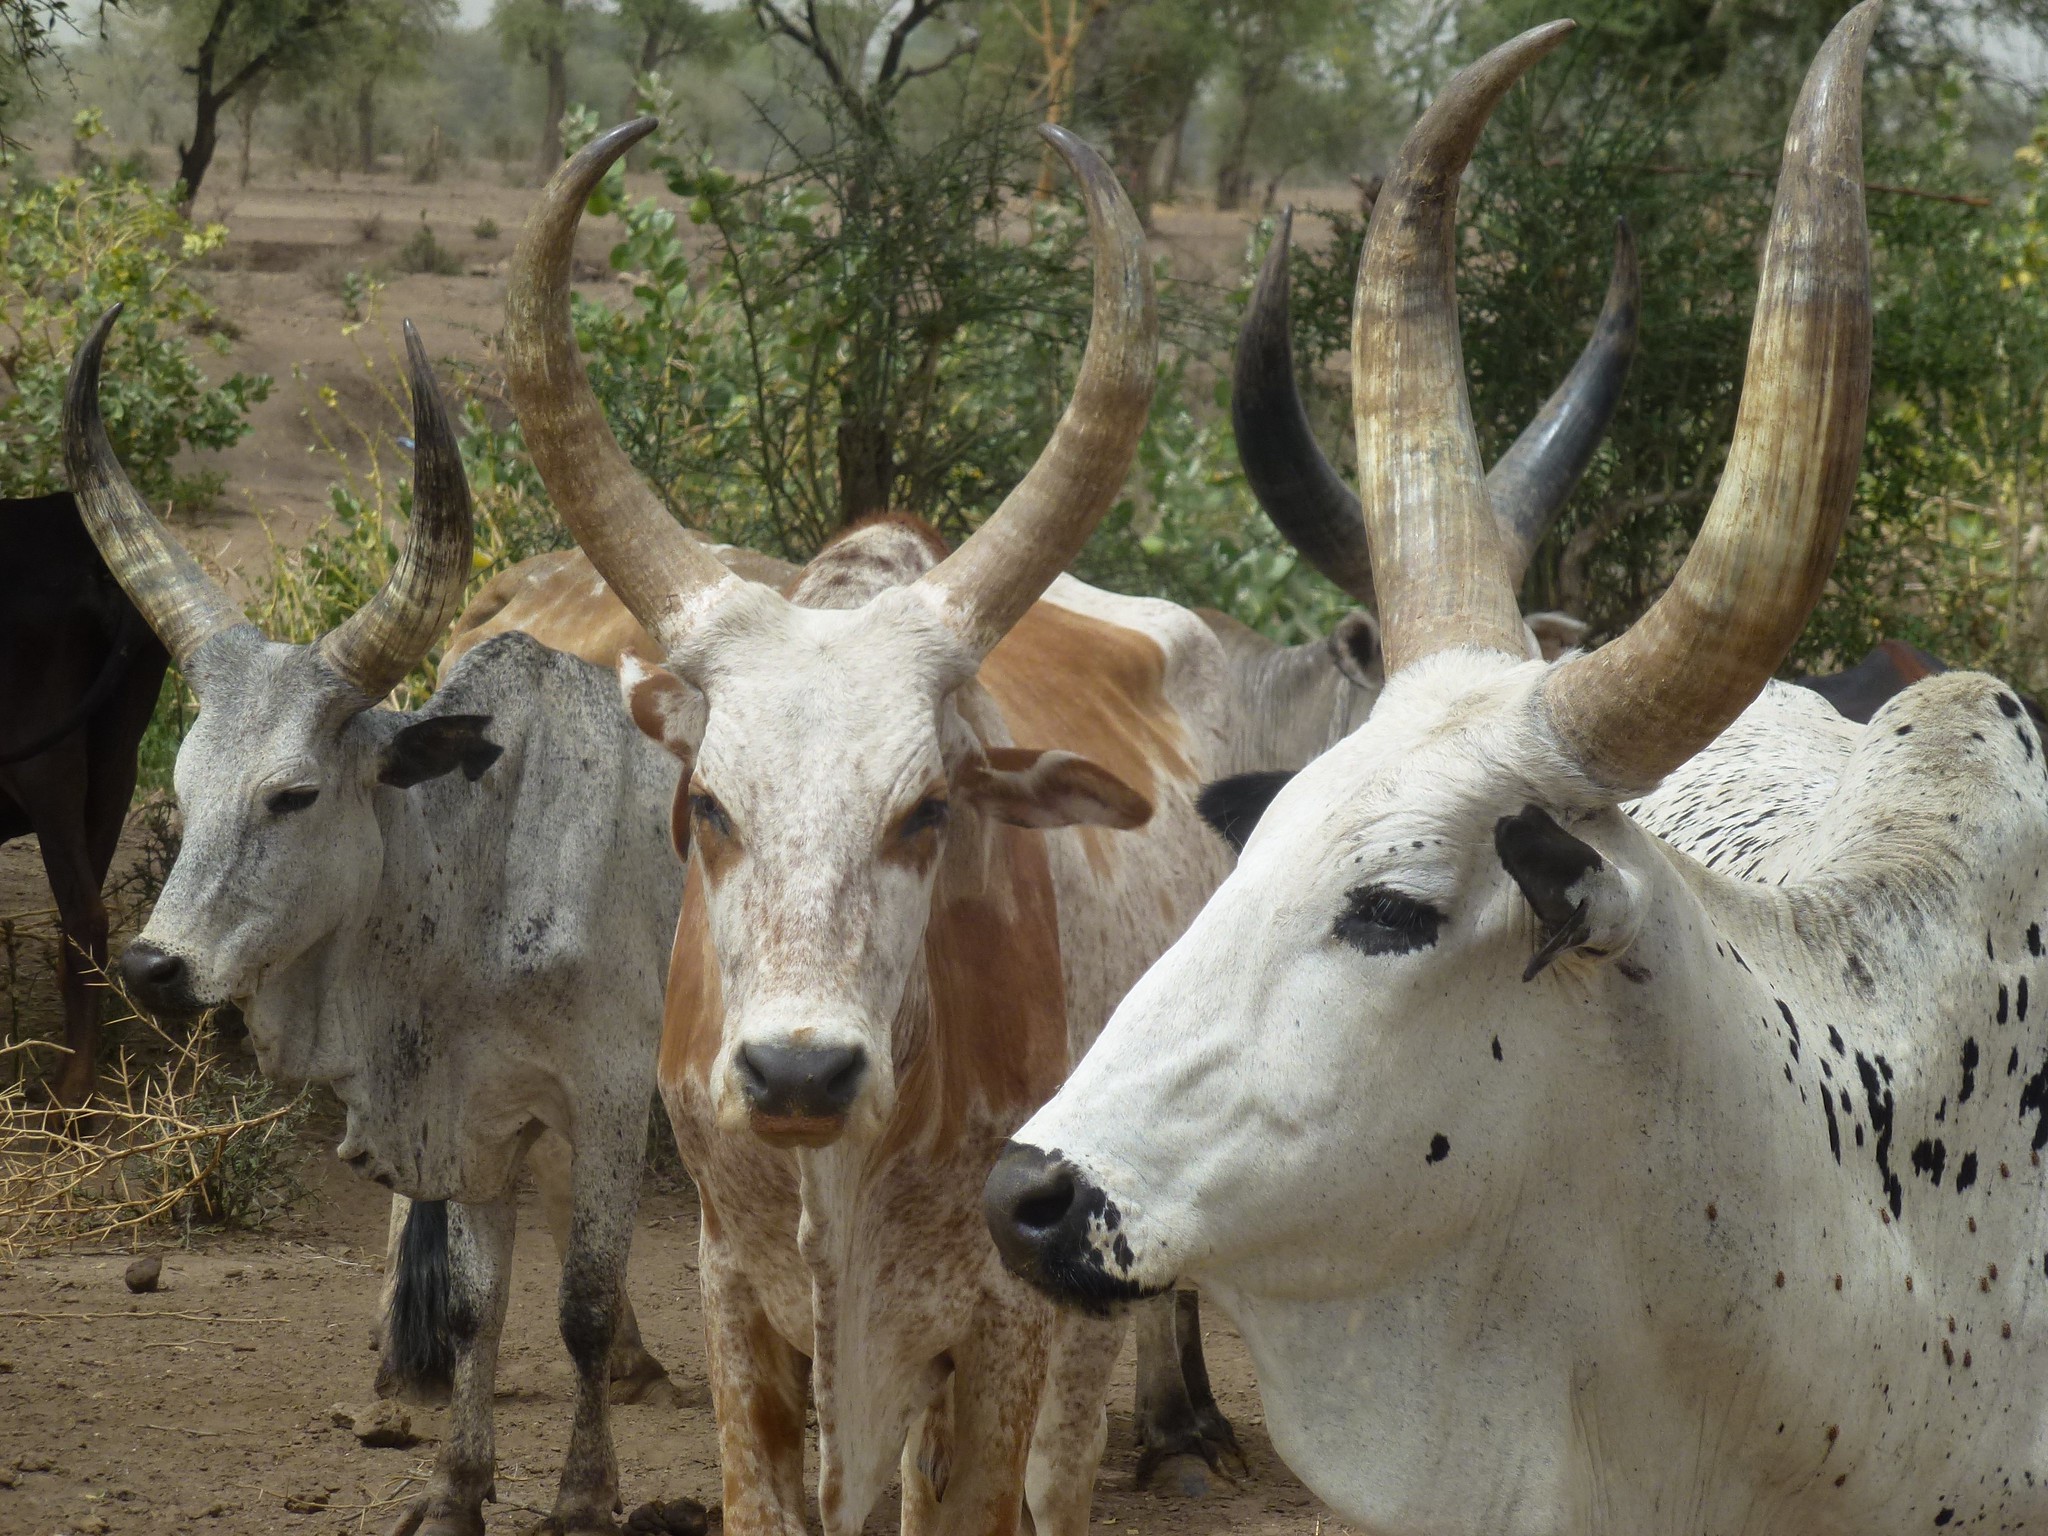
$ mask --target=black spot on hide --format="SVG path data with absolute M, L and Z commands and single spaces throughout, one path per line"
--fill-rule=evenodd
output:
M 1978 1173 L 1978 1159 L 1974 1152 L 1964 1155 L 1959 1167 L 1954 1188 L 1958 1193 L 1965 1192 L 1975 1184 Z
M 1196 800 L 1197 813 L 1237 852 L 1241 852 L 1272 800 L 1294 775 L 1294 770 L 1245 773 L 1224 778 L 1204 786 Z
M 1875 1139 L 1874 1158 L 1892 1215 L 1896 1218 L 1901 1214 L 1903 1189 L 1902 1182 L 1889 1163 L 1894 1125 L 1894 1099 L 1891 1090 L 1880 1082 L 1879 1068 L 1858 1052 L 1855 1058 L 1865 1097 L 1865 1108 Z
M 1980 1060 L 1978 1043 L 1973 1038 L 1965 1040 L 1962 1052 L 1962 1082 L 1957 1101 L 1958 1106 L 1968 1102 L 1973 1093 L 1975 1084 L 1975 1072 Z
M 1946 1164 L 1946 1147 L 1940 1139 L 1928 1140 L 1924 1139 L 1915 1146 L 1911 1155 L 1911 1165 L 1917 1173 L 1925 1174 L 1936 1187 L 1941 1184 Z
M 1446 1136 L 1440 1133 L 1433 1135 L 1425 1163 L 1433 1165 L 1441 1162 L 1448 1157 L 1450 1145 Z

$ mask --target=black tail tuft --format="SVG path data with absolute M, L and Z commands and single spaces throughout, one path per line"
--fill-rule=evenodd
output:
M 397 1275 L 386 1325 L 386 1353 L 377 1377 L 379 1394 L 417 1401 L 443 1400 L 451 1389 L 455 1355 L 447 1204 L 443 1201 L 413 1202 L 400 1239 Z

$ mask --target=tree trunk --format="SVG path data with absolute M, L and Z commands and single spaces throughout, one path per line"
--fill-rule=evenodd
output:
M 183 186 L 183 206 L 189 210 L 195 203 L 200 186 L 217 148 L 220 101 L 203 87 L 197 95 L 193 136 L 188 146 L 181 143 L 178 176 Z
M 1258 98 L 1248 81 L 1242 98 L 1240 115 L 1218 166 L 1214 204 L 1218 211 L 1233 211 L 1240 207 L 1249 189 L 1251 179 L 1247 164 L 1249 138 L 1252 132 Z
M 1191 92 L 1180 105 L 1166 139 L 1165 159 L 1160 180 L 1159 199 L 1170 204 L 1177 199 L 1178 180 L 1182 169 L 1183 147 L 1194 98 Z
M 235 110 L 240 133 L 239 174 L 239 185 L 245 189 L 250 184 L 253 131 L 254 122 L 260 108 L 260 95 L 250 91 Z
M 1141 131 L 1136 124 L 1120 123 L 1112 127 L 1110 135 L 1114 166 L 1143 229 L 1149 233 L 1153 230 L 1153 192 L 1151 170 L 1157 140 Z
M 891 435 L 886 422 L 871 411 L 855 407 L 842 417 L 837 429 L 836 451 L 839 485 L 840 517 L 842 526 L 849 526 L 863 518 L 889 511 L 893 478 Z
M 358 86 L 355 109 L 358 143 L 358 169 L 367 176 L 376 170 L 375 99 L 375 76 L 366 74 Z
M 566 47 L 558 36 L 544 44 L 542 61 L 546 74 L 546 102 L 539 152 L 541 173 L 550 177 L 563 161 L 562 123 L 567 105 Z

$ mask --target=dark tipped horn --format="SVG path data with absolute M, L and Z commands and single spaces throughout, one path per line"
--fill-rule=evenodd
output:
M 1234 366 L 1231 410 L 1237 452 L 1249 486 L 1274 526 L 1314 568 L 1363 606 L 1374 603 L 1371 563 L 1358 497 L 1326 457 L 1315 439 L 1297 384 L 1292 350 L 1289 257 L 1293 208 L 1284 210 L 1252 291 L 1241 327 Z
M 157 519 L 125 473 L 108 439 L 99 404 L 99 381 L 105 345 L 122 309 L 117 303 L 102 316 L 77 353 L 68 382 L 62 417 L 66 469 L 86 527 L 117 580 L 182 669 L 207 639 L 248 622 L 242 612 Z
M 369 701 L 381 700 L 422 660 L 456 613 L 469 573 L 473 538 L 471 503 L 457 441 L 420 336 L 408 319 L 404 324 L 414 414 L 413 517 L 406 548 L 382 589 L 367 604 L 318 642 L 322 659 Z
M 1613 267 L 1605 300 L 1592 335 L 1569 374 L 1490 471 L 1485 482 L 1489 500 L 1506 542 L 1511 569 L 1518 582 L 1591 460 L 1618 405 L 1636 350 L 1640 312 L 1640 271 L 1632 234 L 1625 219 L 1617 219 Z
M 1240 332 L 1233 377 L 1232 419 L 1239 458 L 1252 491 L 1275 526 L 1318 571 L 1364 606 L 1373 604 L 1372 572 L 1359 499 L 1316 443 L 1292 367 L 1289 260 L 1292 208 L 1285 210 L 1253 288 Z M 1485 479 L 1487 493 L 1518 581 L 1588 465 L 1616 409 L 1635 353 L 1640 312 L 1640 273 L 1634 243 L 1625 221 L 1618 221 L 1614 268 L 1595 331 L 1569 374 Z

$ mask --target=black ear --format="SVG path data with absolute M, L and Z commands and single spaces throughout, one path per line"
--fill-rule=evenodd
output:
M 492 719 L 487 715 L 426 716 L 407 723 L 386 746 L 378 775 L 380 783 L 404 789 L 440 777 L 460 767 L 468 781 L 475 782 L 500 757 L 504 748 L 483 736 Z
M 1295 770 L 1255 772 L 1231 776 L 1210 783 L 1201 790 L 1195 803 L 1198 814 L 1240 854 L 1271 801 L 1295 774 Z
M 1514 878 L 1549 935 L 1526 969 L 1524 980 L 1533 979 L 1561 952 L 1587 939 L 1590 887 L 1580 883 L 1606 866 L 1596 850 L 1565 830 L 1542 808 L 1531 803 L 1517 816 L 1500 818 L 1495 827 L 1496 851 L 1505 869 Z

